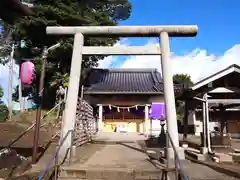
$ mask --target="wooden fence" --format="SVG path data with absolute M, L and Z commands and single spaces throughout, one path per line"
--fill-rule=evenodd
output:
M 96 118 L 95 118 L 93 113 L 93 109 L 90 104 L 89 105 L 86 101 L 79 99 L 77 107 L 76 123 L 75 124 L 74 135 L 73 144 L 76 146 L 80 146 L 92 140 L 92 136 L 96 133 Z

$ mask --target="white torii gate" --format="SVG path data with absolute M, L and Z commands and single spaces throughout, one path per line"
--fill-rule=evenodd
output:
M 73 130 L 74 128 L 76 117 L 76 109 L 78 97 L 82 60 L 82 55 L 161 55 L 161 63 L 164 87 L 164 95 L 167 123 L 167 129 L 169 134 L 173 141 L 174 145 L 178 151 L 178 154 L 181 159 L 184 159 L 184 150 L 179 147 L 178 129 L 177 126 L 175 102 L 172 74 L 170 58 L 169 36 L 178 37 L 196 36 L 198 28 L 197 26 L 181 26 L 175 25 L 177 26 L 97 26 L 63 27 L 55 26 L 46 28 L 47 34 L 64 35 L 74 35 L 74 42 L 71 66 L 70 78 L 69 83 L 66 103 L 62 129 L 62 138 L 66 135 L 69 130 Z M 145 46 L 133 47 L 134 46 L 126 47 L 111 47 L 89 46 L 84 46 L 84 35 L 90 36 L 107 37 L 115 36 L 122 37 L 160 37 L 160 47 L 149 47 Z M 68 148 L 71 148 L 72 136 L 68 136 L 62 146 L 60 156 L 64 156 Z M 168 159 L 173 159 L 174 155 L 173 148 L 168 145 Z

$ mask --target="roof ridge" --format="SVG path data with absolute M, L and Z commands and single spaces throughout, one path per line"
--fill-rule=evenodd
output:
M 236 68 L 240 69 L 240 66 L 236 64 L 232 64 L 228 66 L 223 69 L 220 70 L 216 72 L 211 74 L 211 75 L 208 76 L 193 84 L 192 87 L 205 81 L 210 78 L 215 76 L 225 71 L 226 71 L 231 68 Z
M 88 93 L 108 93 L 106 92 L 113 93 L 139 93 L 158 93 L 162 94 L 162 85 L 158 83 L 161 81 L 161 76 L 157 75 L 160 74 L 157 70 L 157 69 L 152 68 L 144 69 L 138 69 L 122 68 L 118 69 L 116 68 L 112 69 L 108 69 L 92 68 L 91 72 L 92 74 L 88 76 L 92 78 L 89 82 L 89 86 L 91 86 L 91 89 L 89 89 Z
M 156 68 L 93 68 L 93 70 L 100 70 L 112 72 L 151 72 L 156 70 Z

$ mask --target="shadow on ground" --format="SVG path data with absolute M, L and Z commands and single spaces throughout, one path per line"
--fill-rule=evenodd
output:
M 31 147 L 10 147 L 12 148 L 6 147 L 0 147 L 0 178 L 9 178 L 20 175 L 29 170 L 32 168 L 31 161 L 32 163 L 32 158 L 33 148 Z M 46 145 L 42 147 L 38 147 L 37 152 L 37 162 L 41 159 L 48 149 L 52 142 L 53 141 L 49 141 Z M 29 176 L 30 179 L 32 179 L 32 176 L 26 175 L 27 178 Z

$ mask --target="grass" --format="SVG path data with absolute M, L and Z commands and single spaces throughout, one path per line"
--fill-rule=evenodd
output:
M 6 106 L 4 105 L 0 105 L 0 122 L 6 121 L 5 120 L 8 115 L 8 110 Z
M 21 112 L 17 111 L 13 112 L 12 121 L 10 121 L 16 123 L 23 125 L 27 125 L 29 126 L 34 123 L 35 123 L 36 119 L 36 116 L 37 110 L 27 110 L 29 111 Z M 58 121 L 56 117 L 57 117 L 57 115 L 56 111 L 52 111 L 54 112 L 49 113 L 45 118 L 41 120 L 41 124 L 44 123 L 48 123 L 53 124 L 57 122 Z M 6 106 L 0 105 L 0 122 L 11 122 L 9 121 L 7 120 L 8 114 L 8 110 Z M 41 117 L 42 117 L 47 114 L 49 110 L 47 110 L 43 109 L 41 112 Z

